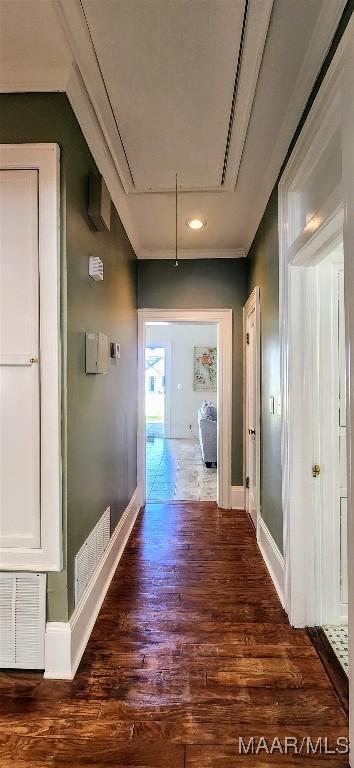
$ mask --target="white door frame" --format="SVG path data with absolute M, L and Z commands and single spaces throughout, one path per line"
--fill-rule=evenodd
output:
M 302 329 L 304 302 L 309 303 L 311 299 L 304 297 L 302 275 L 307 263 L 314 263 L 317 254 L 331 251 L 342 237 L 343 227 L 343 212 L 353 204 L 354 189 L 352 176 L 346 189 L 343 184 L 343 179 L 338 176 L 316 213 L 303 224 L 301 218 L 304 208 L 303 192 L 331 142 L 337 142 L 342 154 L 344 169 L 350 156 L 343 140 L 345 125 L 350 135 L 352 153 L 353 117 L 349 115 L 348 92 L 345 98 L 345 85 L 350 79 L 350 57 L 353 44 L 353 25 L 351 21 L 345 33 L 322 85 L 279 184 L 280 296 L 281 378 L 282 412 L 282 484 L 284 529 L 285 606 L 292 624 L 297 627 L 311 624 L 316 612 L 316 597 L 319 592 L 319 578 L 318 563 L 314 562 L 315 538 L 318 521 L 307 514 L 304 498 L 303 480 L 311 471 L 311 460 L 303 445 L 300 434 L 306 434 L 308 415 L 306 411 L 307 394 L 303 390 L 303 356 L 301 346 L 294 344 Z M 351 236 L 344 239 L 344 258 L 346 273 L 352 259 L 352 229 Z M 346 337 L 347 360 L 349 372 L 350 335 Z M 354 578 L 349 589 L 349 603 L 354 593 Z M 348 552 L 352 551 L 353 539 L 348 538 Z M 350 88 L 352 103 L 353 89 L 351 80 Z M 349 306 L 346 302 L 347 326 Z
M 0 169 L 35 169 L 38 173 L 38 225 L 40 292 L 40 360 L 41 458 L 41 546 L 37 548 L 3 548 L 0 552 L 0 566 L 3 570 L 58 571 L 62 566 L 61 479 L 61 394 L 60 381 L 61 375 L 60 356 L 60 225 L 59 148 L 57 144 L 36 144 L 0 145 Z
M 219 507 L 227 509 L 231 508 L 231 449 L 232 427 L 232 309 L 201 310 L 193 309 L 138 309 L 138 424 L 137 447 L 138 469 L 138 484 L 143 505 L 146 499 L 145 450 L 145 377 L 144 371 L 145 327 L 146 322 L 174 322 L 217 323 L 218 348 L 217 365 L 217 396 L 218 410 L 217 433 L 218 467 L 217 499 Z
M 261 379 L 260 374 L 261 367 L 260 358 L 260 288 L 256 286 L 248 298 L 243 310 L 243 433 L 244 437 L 243 442 L 243 484 L 245 491 L 245 508 L 247 495 L 246 482 L 247 469 L 246 466 L 246 443 L 247 439 L 246 408 L 246 346 L 247 342 L 246 337 L 247 329 L 246 331 L 247 316 L 255 309 L 256 336 L 256 416 L 255 420 L 256 424 L 256 476 L 257 480 L 256 487 L 256 509 L 257 519 L 256 528 L 257 542 L 259 537 L 259 527 L 261 511 L 260 500 L 260 466 L 261 444 L 260 394 Z

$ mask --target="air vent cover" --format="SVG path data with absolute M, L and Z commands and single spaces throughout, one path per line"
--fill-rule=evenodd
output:
M 46 575 L 37 573 L 8 573 L 2 572 L 0 576 L 0 668 L 44 669 L 45 604 L 46 596 Z
M 108 507 L 78 552 L 75 559 L 75 605 L 77 606 L 89 582 L 101 559 L 110 539 L 110 507 Z

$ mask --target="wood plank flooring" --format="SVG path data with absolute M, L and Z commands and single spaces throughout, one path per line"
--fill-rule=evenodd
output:
M 329 750 L 340 736 L 347 736 L 347 717 L 306 631 L 291 629 L 256 545 L 252 526 L 244 513 L 219 510 L 215 503 L 151 503 L 141 511 L 104 603 L 74 682 L 44 680 L 40 673 L 0 673 L 0 768 L 44 768 L 52 765 L 73 768 L 235 768 L 246 765 L 264 768 L 271 765 L 348 766 L 348 757 L 338 754 L 295 755 L 261 750 L 258 755 L 239 755 L 239 739 L 265 738 L 269 747 L 276 736 L 283 745 L 285 738 L 327 737 Z

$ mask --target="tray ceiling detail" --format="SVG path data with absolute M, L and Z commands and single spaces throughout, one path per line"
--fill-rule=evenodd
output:
M 177 170 L 181 189 L 192 191 L 215 191 L 234 188 L 263 52 L 273 0 L 184 0 L 105 0 L 80 0 L 79 7 L 74 8 L 75 2 L 62 3 L 62 12 L 77 51 L 77 29 L 79 8 L 85 28 L 82 37 L 86 49 L 80 51 L 85 70 L 90 57 L 106 94 L 121 149 L 120 176 L 127 193 L 151 193 L 172 191 Z M 89 91 L 90 83 L 82 72 Z
M 138 258 L 172 258 L 174 252 L 175 226 L 174 182 L 178 171 L 180 189 L 178 230 L 179 258 L 238 258 L 248 251 L 314 83 L 337 28 L 347 0 L 44 0 L 0 0 L 0 92 L 65 91 Z M 207 222 L 207 226 L 193 232 L 185 223 L 195 217 Z

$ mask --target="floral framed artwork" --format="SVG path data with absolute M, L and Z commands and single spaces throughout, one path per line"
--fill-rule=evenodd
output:
M 217 391 L 217 347 L 194 347 L 194 378 L 193 387 L 195 391 Z

